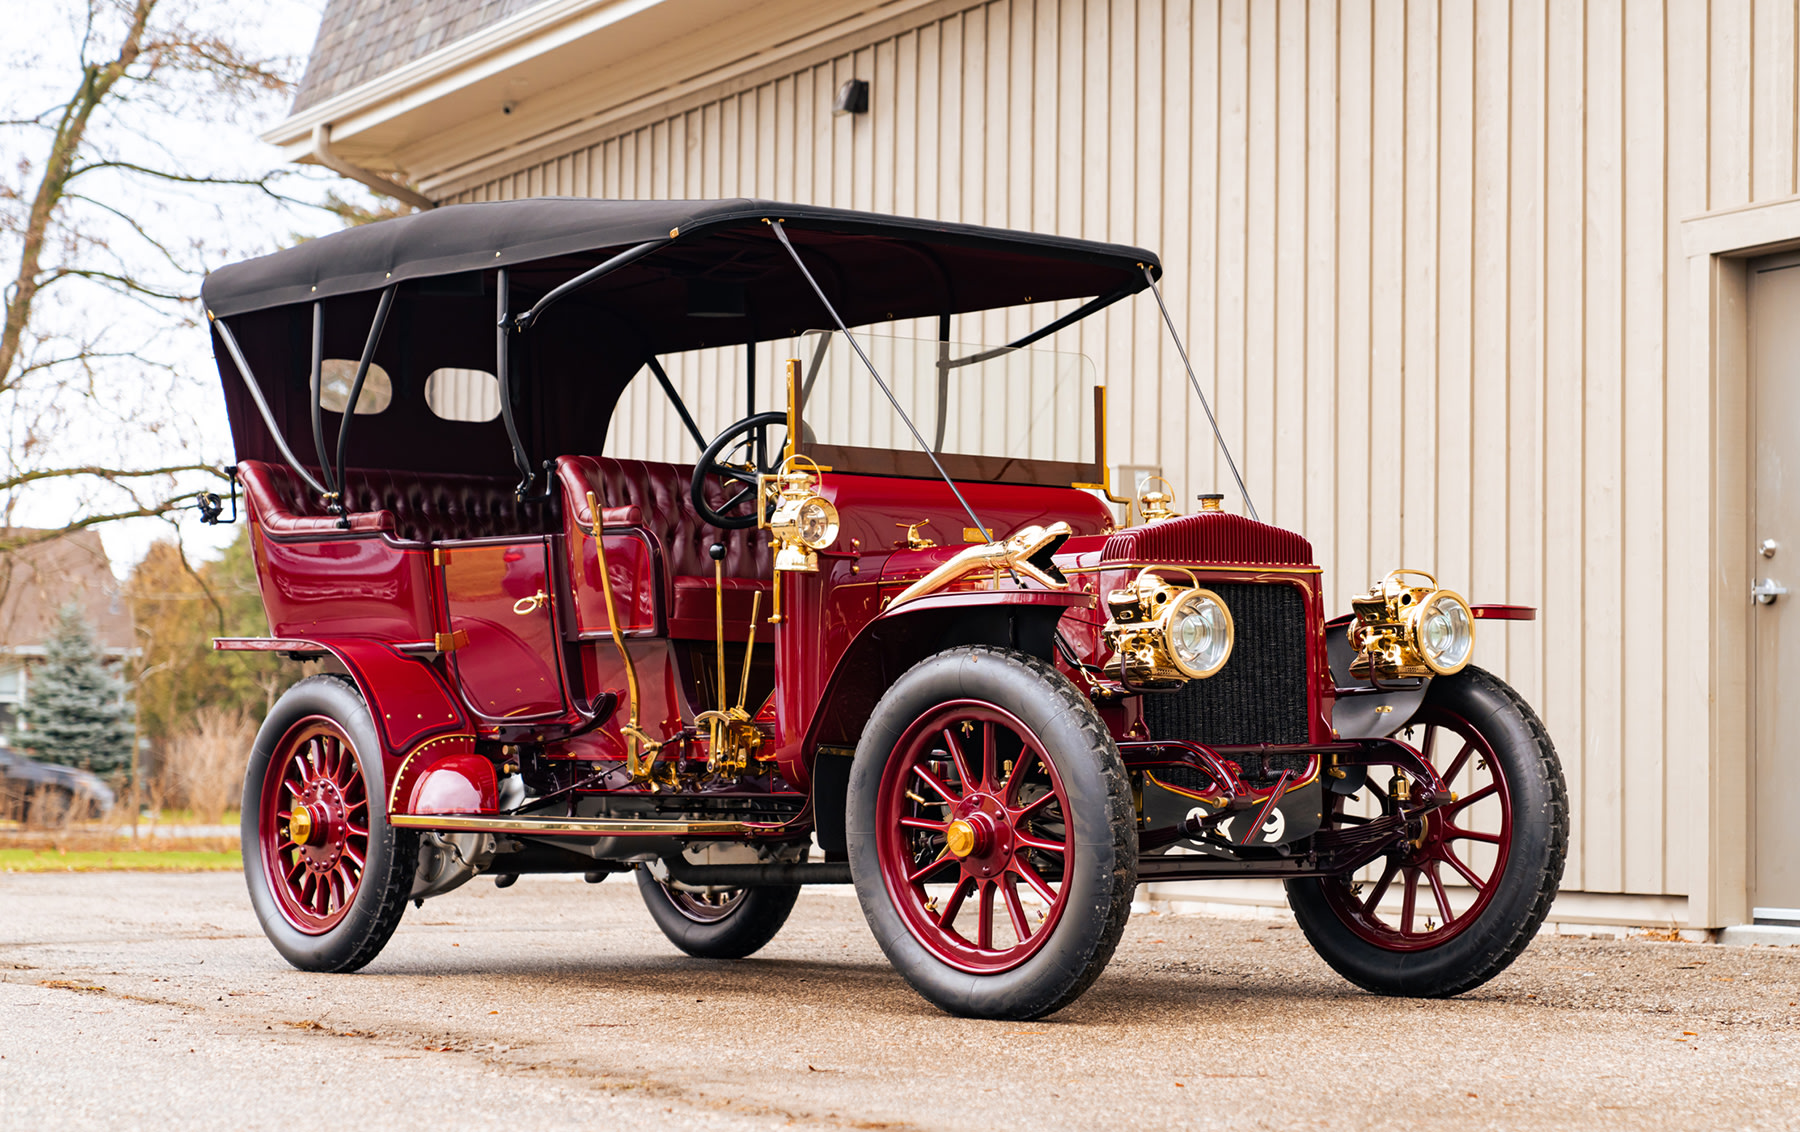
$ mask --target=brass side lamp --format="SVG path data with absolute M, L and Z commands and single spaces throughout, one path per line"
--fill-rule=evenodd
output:
M 815 573 L 818 569 L 817 551 L 827 549 L 835 543 L 839 532 L 839 515 L 834 505 L 819 493 L 821 470 L 818 464 L 804 455 L 795 454 L 786 457 L 776 475 L 762 478 L 763 497 L 773 502 L 773 509 L 764 524 L 769 531 L 775 552 L 774 567 L 776 571 Z

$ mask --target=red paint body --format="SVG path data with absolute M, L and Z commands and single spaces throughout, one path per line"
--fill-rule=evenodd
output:
M 494 812 L 490 743 L 533 742 L 550 758 L 605 765 L 624 759 L 627 682 L 611 636 L 586 494 L 600 498 L 614 605 L 638 672 L 640 727 L 668 745 L 664 759 L 704 759 L 705 739 L 684 728 L 714 698 L 693 657 L 712 662 L 715 591 L 696 551 L 723 534 L 701 526 L 673 493 L 681 468 L 567 457 L 559 466 L 560 522 L 546 509 L 541 535 L 407 542 L 372 520 L 352 515 L 350 529 L 292 512 L 282 467 L 255 464 L 244 478 L 257 566 L 273 639 L 219 642 L 219 647 L 331 654 L 354 676 L 383 727 L 389 803 L 398 812 Z M 960 485 L 970 503 L 999 538 L 1030 524 L 1066 521 L 1076 532 L 1055 555 L 1071 584 L 1067 590 L 1023 589 L 981 573 L 889 613 L 886 601 L 965 545 L 966 516 L 942 482 L 827 473 L 820 490 L 839 508 L 841 533 L 815 572 L 782 575 L 780 625 L 758 625 L 759 650 L 772 645 L 775 687 L 765 703 L 747 705 L 765 732 L 757 792 L 807 799 L 820 747 L 848 748 L 884 686 L 961 622 L 998 608 L 1061 610 L 1057 629 L 1086 664 L 1103 663 L 1104 597 L 1147 567 L 1187 568 L 1201 584 L 1247 582 L 1294 586 L 1302 595 L 1308 626 L 1309 744 L 1330 743 L 1333 689 L 1324 646 L 1322 590 L 1304 538 L 1232 515 L 1211 512 L 1115 533 L 1108 508 L 1081 489 L 975 483 Z M 736 533 L 725 563 L 725 638 L 736 643 L 748 637 L 750 598 L 759 593 L 765 621 L 774 600 L 761 532 Z M 1136 699 L 1103 707 L 1102 715 L 1122 743 L 1144 740 Z M 428 524 L 432 484 L 423 476 L 407 513 Z M 609 692 L 620 707 L 595 725 L 583 711 Z M 921 549 L 906 545 L 913 532 L 938 544 Z M 488 779 L 471 771 L 476 761 L 491 765 Z

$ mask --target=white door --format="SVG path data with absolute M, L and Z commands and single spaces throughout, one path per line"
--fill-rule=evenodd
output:
M 1750 893 L 1756 922 L 1800 927 L 1800 255 L 1788 254 L 1752 262 L 1750 279 L 1752 424 L 1754 451 L 1752 545 L 1742 550 L 1751 559 L 1755 586 L 1751 616 L 1754 712 L 1751 770 Z

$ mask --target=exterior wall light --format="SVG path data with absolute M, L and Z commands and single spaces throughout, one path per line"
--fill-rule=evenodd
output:
M 834 116 L 867 113 L 869 106 L 869 82 L 861 79 L 850 79 L 841 85 L 834 100 L 833 111 Z

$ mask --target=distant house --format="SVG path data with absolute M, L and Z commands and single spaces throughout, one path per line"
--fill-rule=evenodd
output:
M 72 600 L 79 602 L 105 656 L 115 664 L 136 653 L 133 624 L 121 581 L 116 580 L 98 534 L 83 530 L 62 538 L 26 547 L 0 559 L 0 744 L 11 745 L 17 735 L 19 708 L 29 701 L 32 667 L 45 656 L 45 643 L 51 634 L 60 608 Z M 35 532 L 12 528 L 4 533 L 14 537 Z

